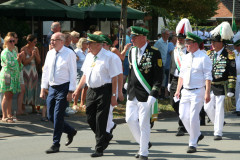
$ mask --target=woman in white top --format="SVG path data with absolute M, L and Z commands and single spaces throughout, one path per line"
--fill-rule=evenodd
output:
M 87 51 L 88 53 L 87 46 L 87 39 L 85 38 L 80 38 L 77 44 L 77 49 L 75 49 L 76 55 L 80 58 L 77 61 L 77 86 L 83 74 L 83 72 L 81 70 L 83 63 L 86 57 Z M 78 99 L 80 95 L 80 94 L 75 97 L 73 105 L 73 109 L 78 110 L 85 110 L 85 107 L 84 102 L 86 98 L 87 86 L 85 85 L 86 86 L 82 88 L 81 96 L 80 109 L 77 105 Z

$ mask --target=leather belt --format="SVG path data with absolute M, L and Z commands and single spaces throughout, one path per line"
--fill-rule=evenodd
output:
M 200 88 L 194 88 L 188 89 L 190 88 L 185 88 L 183 89 L 190 90 L 196 90 Z

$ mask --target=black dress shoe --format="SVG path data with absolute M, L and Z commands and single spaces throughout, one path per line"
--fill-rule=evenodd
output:
M 59 152 L 59 149 L 60 147 L 53 145 L 47 150 L 46 151 L 47 154 Z
M 91 154 L 91 157 L 99 157 L 103 156 L 103 152 L 95 152 Z
M 117 125 L 115 122 L 114 125 L 111 129 L 110 131 L 111 135 L 113 131 L 116 127 Z
M 198 138 L 197 143 L 203 139 L 204 137 L 204 135 L 202 133 Z
M 175 135 L 178 136 L 184 136 L 185 132 L 181 129 L 179 129 Z
M 152 146 L 151 142 L 149 142 L 148 144 L 148 148 L 149 150 Z
M 72 134 L 68 134 L 67 136 L 68 140 L 65 144 L 65 146 L 67 146 L 71 144 L 73 140 L 73 137 L 76 135 L 77 131 L 75 129 L 74 132 Z
M 149 157 L 145 156 L 140 155 L 139 158 L 139 160 L 148 160 L 148 158 Z
M 214 140 L 222 140 L 222 136 L 220 136 L 216 135 L 215 137 L 214 135 Z
M 195 149 L 197 148 L 193 146 L 189 146 L 187 150 L 187 153 L 194 153 L 198 150 Z
M 139 158 L 140 156 L 139 151 L 135 154 L 135 158 Z

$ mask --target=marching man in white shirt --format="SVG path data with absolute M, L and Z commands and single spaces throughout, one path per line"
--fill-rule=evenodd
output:
M 235 36 L 234 34 L 233 42 L 235 50 L 234 49 L 235 57 L 236 66 L 237 78 L 235 92 L 235 96 L 236 108 L 236 112 L 237 116 L 240 116 L 240 95 L 239 97 L 240 91 L 240 32 L 239 30 L 236 34 Z
M 200 131 L 200 125 L 199 114 L 205 101 L 207 104 L 210 100 L 210 89 L 212 77 L 211 70 L 212 72 L 212 63 L 209 57 L 203 52 L 199 50 L 199 45 L 202 41 L 202 39 L 196 35 L 190 32 L 187 32 L 186 43 L 187 51 L 191 53 L 186 55 L 181 67 L 179 76 L 177 89 L 175 94 L 175 98 L 178 99 L 180 98 L 180 91 L 183 85 L 181 93 L 181 98 L 179 107 L 179 111 L 180 115 L 179 116 L 183 123 L 186 129 L 190 136 L 189 139 L 189 146 L 186 153 L 193 153 L 197 151 L 196 149 L 198 142 L 204 138 Z
M 86 108 L 87 120 L 92 130 L 95 134 L 96 140 L 95 152 L 90 157 L 99 157 L 103 156 L 103 151 L 109 146 L 109 142 L 112 138 L 112 134 L 107 133 L 106 130 L 107 123 L 110 105 L 114 106 L 117 105 L 116 93 L 117 81 L 117 77 L 121 72 L 113 59 L 112 52 L 107 51 L 103 48 L 102 43 L 106 40 L 98 35 L 88 34 L 88 39 L 87 37 L 89 53 L 87 55 L 81 70 L 83 71 L 83 75 L 78 86 L 76 90 L 73 94 L 73 98 L 79 93 L 83 85 L 87 83 L 88 88 L 86 100 Z
M 54 123 L 53 144 L 45 153 L 54 153 L 59 152 L 60 142 L 61 136 L 63 132 L 68 134 L 68 142 L 64 145 L 68 146 L 72 141 L 74 136 L 76 135 L 77 131 L 64 121 L 64 115 L 68 101 L 72 101 L 72 94 L 76 87 L 76 73 L 77 69 L 76 64 L 76 57 L 75 53 L 70 49 L 64 46 L 65 39 L 63 34 L 59 32 L 53 34 L 51 38 L 50 43 L 52 50 L 48 51 L 47 55 L 43 69 L 42 77 L 41 90 L 40 97 L 45 99 L 47 95 L 47 107 L 48 119 Z M 48 90 L 48 97 L 47 94 L 47 88 Z

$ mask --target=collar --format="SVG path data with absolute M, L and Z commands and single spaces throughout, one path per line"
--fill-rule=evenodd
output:
M 59 53 L 61 53 L 64 49 L 65 46 L 63 46 L 58 52 Z M 57 51 L 54 49 L 55 53 L 57 53 Z
M 101 49 L 96 56 L 99 57 L 97 58 L 101 58 L 103 54 L 104 51 L 107 51 L 102 47 Z M 92 57 L 94 57 L 95 55 L 94 56 L 91 52 Z
M 221 54 L 224 48 L 224 46 L 222 49 L 217 52 L 218 56 Z
M 144 46 L 140 48 L 140 53 L 143 54 L 148 44 L 147 41 Z

